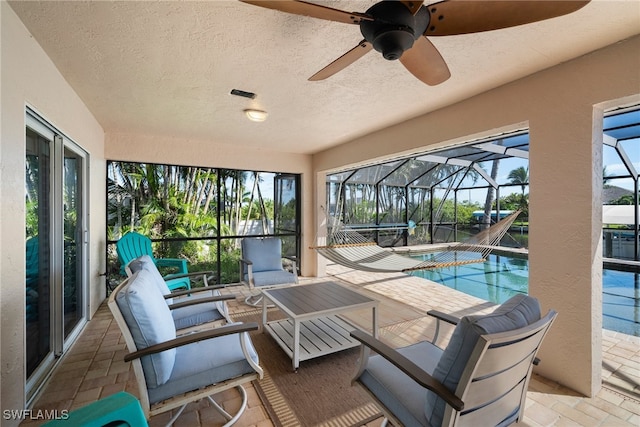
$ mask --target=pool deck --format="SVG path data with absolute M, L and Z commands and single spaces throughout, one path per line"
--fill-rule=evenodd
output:
M 524 421 L 518 425 L 529 427 L 555 426 L 640 426 L 640 338 L 603 330 L 602 388 L 594 397 L 588 398 L 534 373 L 529 388 Z M 380 302 L 380 337 L 394 345 L 403 345 L 433 336 L 434 321 L 423 314 L 428 310 L 436 309 L 458 315 L 491 310 L 495 305 L 435 283 L 400 273 L 371 273 L 353 270 L 332 264 L 327 269 L 329 276 L 322 278 L 300 278 L 301 285 L 331 279 L 361 292 L 374 295 Z M 103 304 L 67 355 L 62 359 L 33 408 L 47 410 L 74 409 L 124 389 L 137 396 L 131 365 L 122 360 L 126 350 L 122 336 L 107 307 Z M 174 425 L 216 427 L 223 424 L 208 404 L 201 402 L 190 405 Z M 273 425 L 253 386 L 248 386 L 249 407 L 235 426 L 269 427 Z M 236 294 L 237 298 L 229 303 L 231 314 L 248 310 L 242 302 L 247 291 L 243 286 L 228 287 L 225 292 Z M 226 393 L 220 396 L 223 406 L 234 407 L 238 396 Z M 358 312 L 349 318 L 355 322 L 370 326 L 370 313 L 367 309 L 360 320 Z M 150 427 L 164 425 L 168 419 L 165 413 L 150 419 Z M 382 421 L 378 419 L 365 427 L 378 427 Z M 24 421 L 22 425 L 32 427 L 41 423 Z

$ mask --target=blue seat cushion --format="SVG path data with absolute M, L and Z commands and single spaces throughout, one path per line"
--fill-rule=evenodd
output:
M 282 244 L 280 238 L 244 238 L 241 243 L 242 249 L 242 257 L 252 262 L 252 266 L 253 272 L 283 270 L 282 261 L 281 248 Z
M 159 402 L 175 395 L 191 391 L 250 373 L 255 372 L 242 353 L 238 334 L 234 334 L 198 342 L 177 348 L 175 366 L 170 378 L 167 382 L 156 388 L 148 390 L 151 404 Z M 257 365 L 258 356 L 247 334 L 243 334 L 247 339 L 247 347 L 251 358 Z
M 128 265 L 128 267 L 131 271 L 133 273 L 143 269 L 151 273 L 154 282 L 160 291 L 162 295 L 170 294 L 170 290 L 166 282 L 162 276 L 157 268 L 153 259 L 148 255 L 143 255 L 131 261 Z M 171 304 L 173 300 L 169 299 L 167 304 Z
M 260 287 L 277 285 L 284 284 L 295 283 L 296 279 L 294 274 L 284 270 L 275 270 L 271 271 L 253 272 L 254 286 L 256 287 Z M 245 280 L 248 281 L 248 275 L 245 275 Z
M 540 320 L 541 316 L 539 302 L 535 298 L 522 294 L 517 294 L 498 307 L 493 313 L 482 315 L 476 315 L 463 317 L 458 324 L 433 373 L 434 378 L 443 383 L 442 384 L 454 393 L 476 344 L 481 335 L 503 332 L 521 328 Z M 426 418 L 430 420 L 432 425 L 441 425 L 444 413 L 445 402 L 432 392 L 428 391 L 425 409 Z
M 427 389 L 422 387 L 388 361 L 379 355 L 370 357 L 366 368 L 359 379 L 406 427 L 428 425 L 425 416 L 424 408 Z M 432 374 L 442 353 L 441 349 L 428 342 L 421 342 L 397 350 L 428 373 Z
M 176 330 L 182 329 L 198 325 L 223 319 L 224 317 L 220 310 L 223 303 L 207 302 L 208 303 L 196 304 L 171 310 Z M 221 295 L 219 291 L 198 292 L 175 300 L 174 302 L 180 302 Z
M 152 345 L 172 340 L 177 336 L 172 315 L 163 297 L 155 283 L 152 273 L 144 269 L 138 271 L 131 276 L 128 283 L 121 290 L 116 297 L 116 301 L 138 350 L 143 349 Z M 140 358 L 148 388 L 156 387 L 168 381 L 174 367 L 176 352 L 175 348 Z

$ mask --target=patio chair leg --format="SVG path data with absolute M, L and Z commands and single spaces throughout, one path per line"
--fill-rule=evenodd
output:
M 177 412 L 170 420 L 167 424 L 166 427 L 171 427 L 173 424 L 182 413 L 185 408 L 187 405 L 186 403 L 185 405 L 181 406 L 179 410 Z
M 215 409 L 227 420 L 223 427 L 228 427 L 232 425 L 237 422 L 245 410 L 248 402 L 247 393 L 241 385 L 234 387 L 237 389 L 241 396 L 242 401 L 241 406 L 234 416 L 231 415 L 222 408 L 211 396 L 207 396 L 207 398 Z M 176 420 L 181 415 L 187 404 L 185 404 L 179 409 L 166 426 L 167 427 L 171 427 Z
M 254 294 L 247 296 L 244 301 L 245 303 L 246 304 L 252 307 L 261 307 L 262 302 L 263 298 L 263 294 L 252 295 Z M 271 308 L 276 307 L 273 305 L 269 305 L 266 307 Z
M 247 404 L 247 396 L 246 392 L 242 386 L 235 386 L 241 395 L 242 401 L 240 408 L 234 416 L 232 416 L 223 409 L 211 396 L 207 396 L 207 397 L 213 406 L 215 408 L 227 419 L 227 423 L 223 426 L 226 427 L 233 425 L 241 416 L 246 408 Z

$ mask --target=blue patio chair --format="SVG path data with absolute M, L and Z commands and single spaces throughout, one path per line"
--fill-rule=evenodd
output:
M 261 290 L 282 286 L 287 286 L 298 283 L 298 279 L 295 264 L 291 271 L 286 271 L 283 265 L 282 248 L 282 243 L 281 239 L 273 237 L 268 238 L 244 238 L 241 242 L 241 250 L 242 252 L 240 262 L 241 282 L 249 287 L 251 294 L 244 300 L 248 305 L 257 306 L 262 299 Z
M 128 278 L 113 291 L 108 300 L 108 306 L 122 333 L 130 353 L 124 356 L 125 362 L 132 362 L 141 405 L 146 417 L 177 409 L 167 425 L 172 425 L 189 403 L 205 398 L 227 419 L 226 427 L 239 419 L 247 405 L 247 395 L 242 385 L 263 377 L 263 371 L 259 364 L 258 356 L 248 332 L 258 330 L 258 323 L 235 323 L 184 335 L 178 337 L 170 310 L 150 271 L 142 269 Z M 217 394 L 235 388 L 241 397 L 240 409 L 233 415 L 225 411 L 212 397 Z
M 147 237 L 136 232 L 129 231 L 116 242 L 116 250 L 120 264 L 120 272 L 122 276 L 127 276 L 126 266 L 133 260 L 141 256 L 146 255 L 150 256 L 157 267 L 170 267 L 176 269 L 176 273 L 165 275 L 164 278 L 167 282 L 170 290 L 185 288 L 183 289 L 188 289 L 192 288 L 188 277 L 173 278 L 178 275 L 184 275 L 188 273 L 187 261 L 185 259 L 165 258 L 160 258 L 156 259 L 153 254 L 151 240 Z
M 221 286 L 208 286 L 208 275 L 214 272 L 200 272 L 188 273 L 188 277 L 201 277 L 205 287 L 195 287 L 188 290 L 172 292 L 158 270 L 152 259 L 146 254 L 130 262 L 127 267 L 127 275 L 131 276 L 142 269 L 149 272 L 153 281 L 164 297 L 170 309 L 177 330 L 182 330 L 207 323 L 222 321 L 222 323 L 232 323 L 227 306 L 226 300 L 235 299 L 235 295 L 221 295 L 219 290 Z
M 441 321 L 457 325 L 445 350 L 436 346 L 437 332 L 433 342 L 424 341 L 395 350 L 361 331 L 353 331 L 351 335 L 362 342 L 360 364 L 353 381 L 370 395 L 390 421 L 396 426 L 506 426 L 522 420 L 528 385 L 533 365 L 538 363 L 537 352 L 557 313 L 551 310 L 541 319 L 539 303 L 535 298 L 520 294 L 511 298 L 489 315 L 466 316 L 459 320 L 443 313 L 432 311 L 428 313 Z

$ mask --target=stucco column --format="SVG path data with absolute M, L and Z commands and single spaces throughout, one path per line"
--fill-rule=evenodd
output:
M 542 375 L 553 379 L 587 396 L 593 396 L 601 387 L 602 351 L 602 215 L 601 197 L 602 189 L 602 111 L 596 111 L 589 105 L 563 102 L 559 93 L 556 103 L 544 105 L 530 122 L 530 190 L 529 293 L 540 299 L 544 312 L 553 307 L 559 314 L 544 343 L 540 355 L 542 361 L 536 371 Z
M 312 245 L 321 245 L 326 243 L 327 229 L 327 216 L 330 208 L 327 204 L 326 181 L 326 173 L 322 172 L 316 172 L 314 175 L 315 192 L 314 190 L 314 213 L 315 231 L 316 235 Z M 315 274 L 318 277 L 322 277 L 326 275 L 326 259 L 314 250 L 315 254 L 316 267 Z

